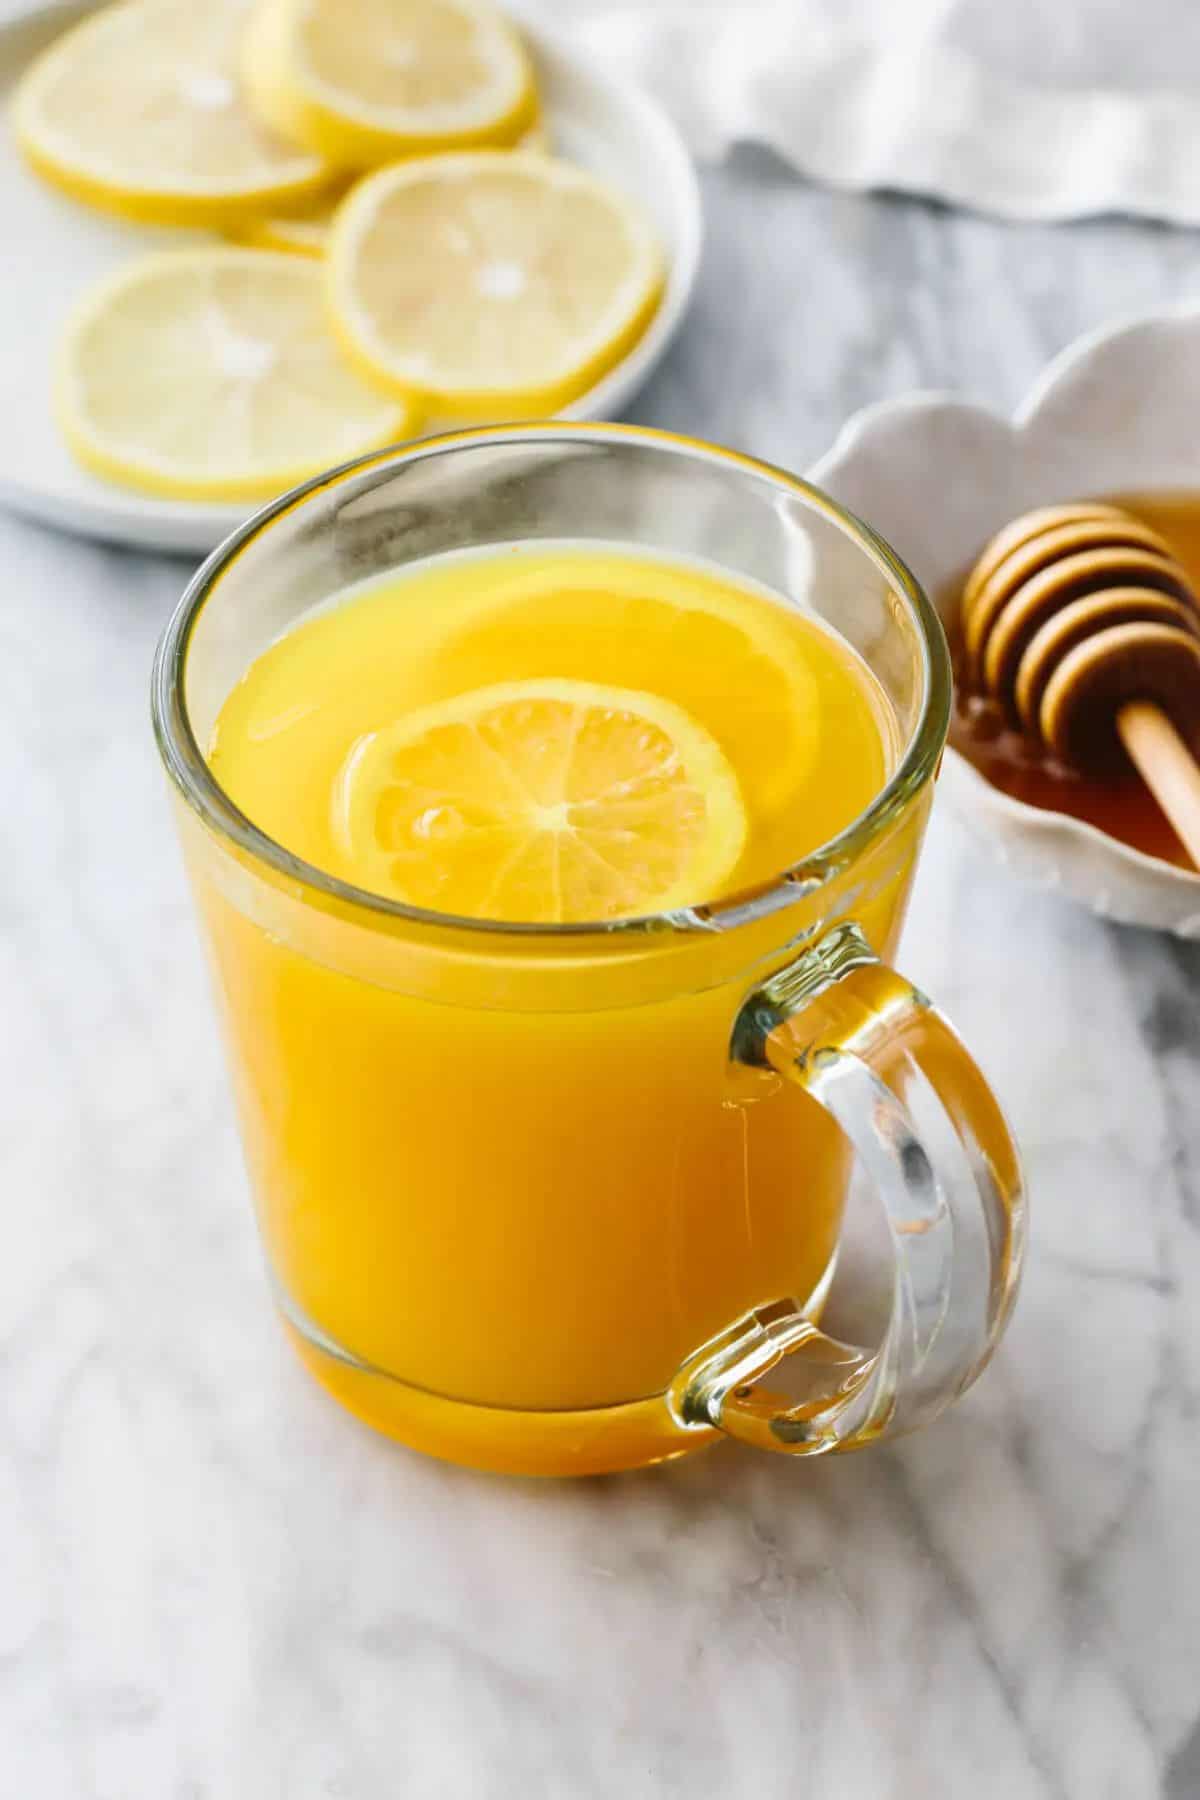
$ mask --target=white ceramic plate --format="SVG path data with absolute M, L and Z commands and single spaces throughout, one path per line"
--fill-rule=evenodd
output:
M 1031 507 L 1077 498 L 1174 489 L 1200 491 L 1200 309 L 1193 307 L 1124 322 L 1078 341 L 1050 364 L 1012 421 L 942 394 L 920 394 L 868 408 L 848 422 L 833 448 L 812 471 L 812 479 L 873 525 L 895 548 L 947 614 L 958 604 L 957 583 L 993 532 Z M 1021 804 L 998 791 L 963 758 L 949 751 L 939 787 L 985 848 L 1020 877 L 1078 900 L 1102 916 L 1200 939 L 1200 877 L 1139 853 L 1075 818 Z
M 0 502 L 61 528 L 130 544 L 187 552 L 207 552 L 254 510 L 256 504 L 218 505 L 157 500 L 94 478 L 76 466 L 62 444 L 49 408 L 50 366 L 62 323 L 77 295 L 94 277 L 150 245 L 185 243 L 199 235 L 138 228 L 91 212 L 52 192 L 26 171 L 16 152 L 6 118 L 11 90 L 31 57 L 76 18 L 95 8 L 75 3 L 31 7 L 0 26 L 0 216 L 4 235 L 0 289 L 0 389 L 5 425 L 0 441 Z M 665 296 L 649 329 L 626 358 L 564 414 L 574 419 L 617 415 L 656 365 L 681 322 L 694 283 L 701 242 L 700 199 L 692 164 L 677 132 L 664 113 L 635 87 L 610 79 L 522 20 L 538 69 L 554 151 L 604 176 L 636 198 L 651 216 L 666 250 L 669 268 Z

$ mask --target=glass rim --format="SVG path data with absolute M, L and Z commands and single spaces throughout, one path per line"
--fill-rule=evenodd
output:
M 952 683 L 949 650 L 937 611 L 906 564 L 872 528 L 812 483 L 760 458 L 661 429 L 621 423 L 548 421 L 471 427 L 376 451 L 320 473 L 260 508 L 206 558 L 187 585 L 159 639 L 152 672 L 151 704 L 155 738 L 167 773 L 189 807 L 208 828 L 278 874 L 374 918 L 487 935 L 523 938 L 601 938 L 648 931 L 705 932 L 731 929 L 780 909 L 819 887 L 870 845 L 935 773 L 949 729 Z M 382 465 L 398 466 L 475 448 L 538 441 L 577 443 L 614 439 L 717 465 L 800 498 L 843 530 L 902 596 L 917 629 L 924 681 L 920 712 L 893 773 L 868 806 L 832 838 L 774 876 L 749 888 L 672 910 L 607 921 L 538 922 L 506 921 L 442 912 L 393 900 L 340 879 L 285 848 L 243 813 L 214 776 L 192 728 L 184 692 L 188 650 L 195 625 L 228 568 L 249 544 L 265 535 L 278 520 L 322 492 Z

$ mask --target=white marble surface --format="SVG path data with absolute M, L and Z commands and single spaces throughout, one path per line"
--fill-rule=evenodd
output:
M 897 1447 L 807 1466 L 724 1448 L 671 1470 L 569 1486 L 503 1482 L 436 1466 L 388 1446 L 342 1416 L 294 1366 L 269 1312 L 199 956 L 149 733 L 146 692 L 151 647 L 186 568 L 72 541 L 0 515 L 0 1139 L 4 1224 L 0 1271 L 0 1793 L 15 1800 L 648 1800 L 827 1795 L 836 1800 L 1185 1800 L 1200 1793 L 1200 949 L 1106 926 L 985 872 L 947 819 L 936 819 L 903 960 L 958 1020 L 994 1077 L 1028 1152 L 1035 1212 L 1028 1280 L 1009 1338 L 985 1380 L 940 1425 Z M 1049 353 L 1111 313 L 1200 290 L 1200 243 L 1194 236 L 1123 224 L 1014 229 L 908 202 L 831 197 L 745 155 L 705 180 L 712 232 L 696 315 L 637 413 L 803 465 L 858 403 L 924 382 L 1013 403 Z

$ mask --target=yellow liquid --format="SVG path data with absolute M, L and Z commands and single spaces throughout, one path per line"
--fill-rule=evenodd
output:
M 381 920 L 373 930 L 283 888 L 255 890 L 189 826 L 192 861 L 213 950 L 267 1255 L 302 1354 L 326 1385 L 372 1423 L 425 1449 L 488 1467 L 573 1473 L 651 1461 L 694 1445 L 674 1429 L 661 1398 L 683 1359 L 752 1306 L 817 1291 L 837 1243 L 847 1166 L 843 1139 L 817 1105 L 770 1073 L 730 1064 L 730 1030 L 750 987 L 789 958 L 802 917 L 786 913 L 728 935 L 665 933 L 537 942 Z M 439 559 L 347 596 L 302 620 L 253 664 L 222 707 L 209 756 L 215 774 L 245 815 L 290 850 L 351 882 L 356 875 L 330 829 L 332 786 L 354 740 L 422 705 L 490 683 L 556 675 L 652 691 L 683 707 L 715 736 L 737 774 L 750 823 L 732 887 L 766 879 L 838 833 L 880 792 L 894 755 L 892 722 L 877 686 L 849 649 L 814 621 L 712 570 L 616 550 L 542 545 Z M 913 816 L 861 889 L 855 912 L 883 954 L 892 947 L 922 820 Z M 788 718 L 789 696 L 802 696 L 806 718 Z
M 737 585 L 703 565 L 636 558 L 616 550 L 559 546 L 509 549 L 437 559 L 395 578 L 353 592 L 293 628 L 254 664 L 222 709 L 209 753 L 212 770 L 250 819 L 305 860 L 359 885 L 364 880 L 332 828 L 338 776 L 356 740 L 432 703 L 495 684 L 539 678 L 561 678 L 651 692 L 681 706 L 716 738 L 735 771 L 750 819 L 745 851 L 725 886 L 730 890 L 768 879 L 834 836 L 870 802 L 887 777 L 887 706 L 868 673 L 834 635 L 771 597 Z M 455 894 L 447 893 L 441 911 L 455 912 Z

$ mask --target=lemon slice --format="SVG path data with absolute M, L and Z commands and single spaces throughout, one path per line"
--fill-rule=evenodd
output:
M 111 479 L 172 497 L 236 500 L 272 496 L 312 473 L 410 433 L 414 420 L 410 409 L 381 397 L 360 380 L 329 337 L 323 315 L 321 269 L 299 258 L 246 249 L 218 247 L 158 253 L 135 261 L 89 293 L 71 322 L 61 355 L 57 396 L 60 423 L 72 451 L 84 465 Z
M 714 738 L 676 705 L 654 694 L 565 680 L 530 680 L 485 687 L 423 709 L 357 741 L 343 766 L 333 796 L 333 831 L 355 883 L 411 904 L 478 917 L 531 922 L 600 921 L 666 910 L 712 898 L 729 881 L 744 849 L 747 823 L 736 776 Z
M 662 263 L 653 234 L 635 206 L 589 173 L 530 152 L 478 152 L 409 161 L 378 172 L 359 184 L 336 214 L 329 248 L 330 298 L 335 329 L 369 375 L 387 387 L 420 395 L 430 409 L 454 416 L 511 418 L 551 413 L 584 392 L 623 355 L 642 332 L 661 295 Z
M 260 0 L 243 43 L 242 72 L 246 94 L 266 124 L 341 167 L 368 168 L 403 156 L 464 147 L 513 145 L 536 116 L 538 101 L 532 68 L 518 34 L 486 0 Z
M 33 62 L 16 91 L 13 114 L 18 144 L 34 168 L 48 180 L 89 204 L 147 222 L 221 226 L 266 209 L 300 205 L 324 186 L 329 172 L 321 160 L 262 126 L 243 103 L 236 80 L 238 50 L 246 16 L 243 0 L 129 0 L 104 9 L 68 31 Z

